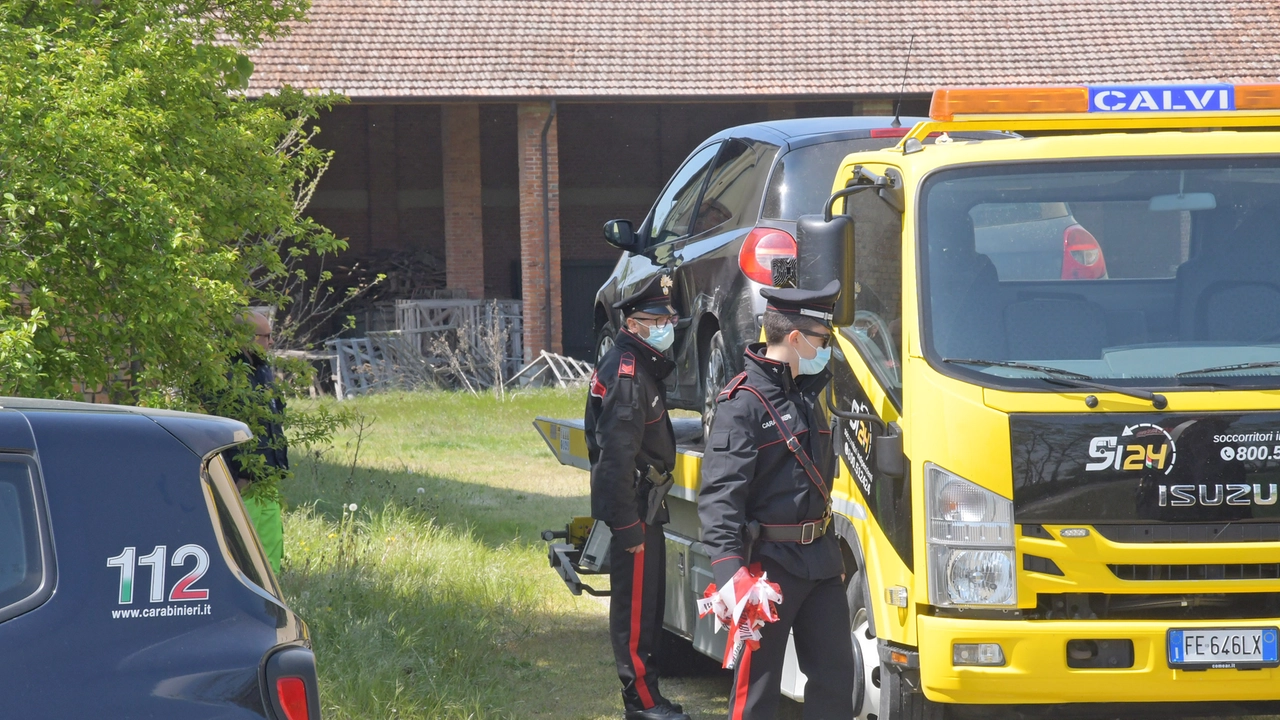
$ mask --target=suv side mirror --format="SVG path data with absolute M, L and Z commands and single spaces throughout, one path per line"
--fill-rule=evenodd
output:
M 633 253 L 637 252 L 640 244 L 639 239 L 634 231 L 631 221 L 622 219 L 615 219 L 605 223 L 603 230 L 605 239 L 609 244 L 621 250 Z

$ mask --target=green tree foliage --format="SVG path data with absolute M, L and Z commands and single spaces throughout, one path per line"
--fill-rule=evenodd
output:
M 253 337 L 241 318 L 247 304 L 283 306 L 289 300 L 279 291 L 290 272 L 283 259 L 291 254 L 332 253 L 345 245 L 301 213 L 299 193 L 327 163 L 327 154 L 312 145 L 306 122 L 334 100 L 289 90 L 254 101 L 242 96 L 253 66 L 244 53 L 303 17 L 309 0 L 0 0 L 0 393 L 79 399 L 84 389 L 105 389 L 114 402 L 195 408 L 201 398 L 227 398 L 228 408 L 243 403 L 246 384 L 232 368 L 232 359 Z M 305 437 L 333 426 L 331 417 L 294 422 Z

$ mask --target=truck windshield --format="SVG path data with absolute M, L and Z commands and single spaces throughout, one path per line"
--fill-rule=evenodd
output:
M 925 349 L 935 366 L 990 385 L 1049 388 L 1045 374 L 1017 368 L 1018 362 L 1051 367 L 1123 387 L 1199 386 L 1280 387 L 1280 158 L 1219 157 L 1211 159 L 1093 161 L 970 167 L 936 173 L 924 183 L 920 221 Z M 940 363 L 947 360 L 1014 361 L 986 363 Z

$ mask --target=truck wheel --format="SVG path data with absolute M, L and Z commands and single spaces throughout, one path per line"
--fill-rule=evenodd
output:
M 703 410 L 703 439 L 708 438 L 711 424 L 715 414 L 717 397 L 729 380 L 728 373 L 729 369 L 727 352 L 722 334 L 719 330 L 710 339 L 706 355 L 702 360 Z
M 867 601 L 868 594 L 862 571 L 854 571 L 846 589 L 850 614 L 851 638 L 853 646 L 854 667 L 853 692 L 854 715 L 859 720 L 877 720 L 880 706 L 880 673 L 877 644 L 870 622 L 870 612 Z
M 870 596 L 863 571 L 854 572 L 847 587 L 854 647 L 855 672 L 854 691 L 855 717 L 859 720 L 944 720 L 944 707 L 926 699 L 923 694 L 906 686 L 897 670 L 881 663 L 879 659 L 878 643 L 872 628 L 869 601 Z
M 615 342 L 616 331 L 609 325 L 607 324 L 598 331 L 596 339 L 595 356 L 596 364 L 612 348 Z

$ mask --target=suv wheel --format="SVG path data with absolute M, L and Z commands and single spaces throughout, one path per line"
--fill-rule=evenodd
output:
M 710 340 L 706 356 L 703 360 L 701 377 L 703 386 L 703 440 L 707 439 L 716 408 L 716 398 L 729 380 L 728 373 L 728 357 L 722 333 L 718 330 Z
M 596 339 L 595 358 L 597 364 L 600 360 L 614 346 L 616 333 L 610 325 L 607 324 L 598 331 Z

